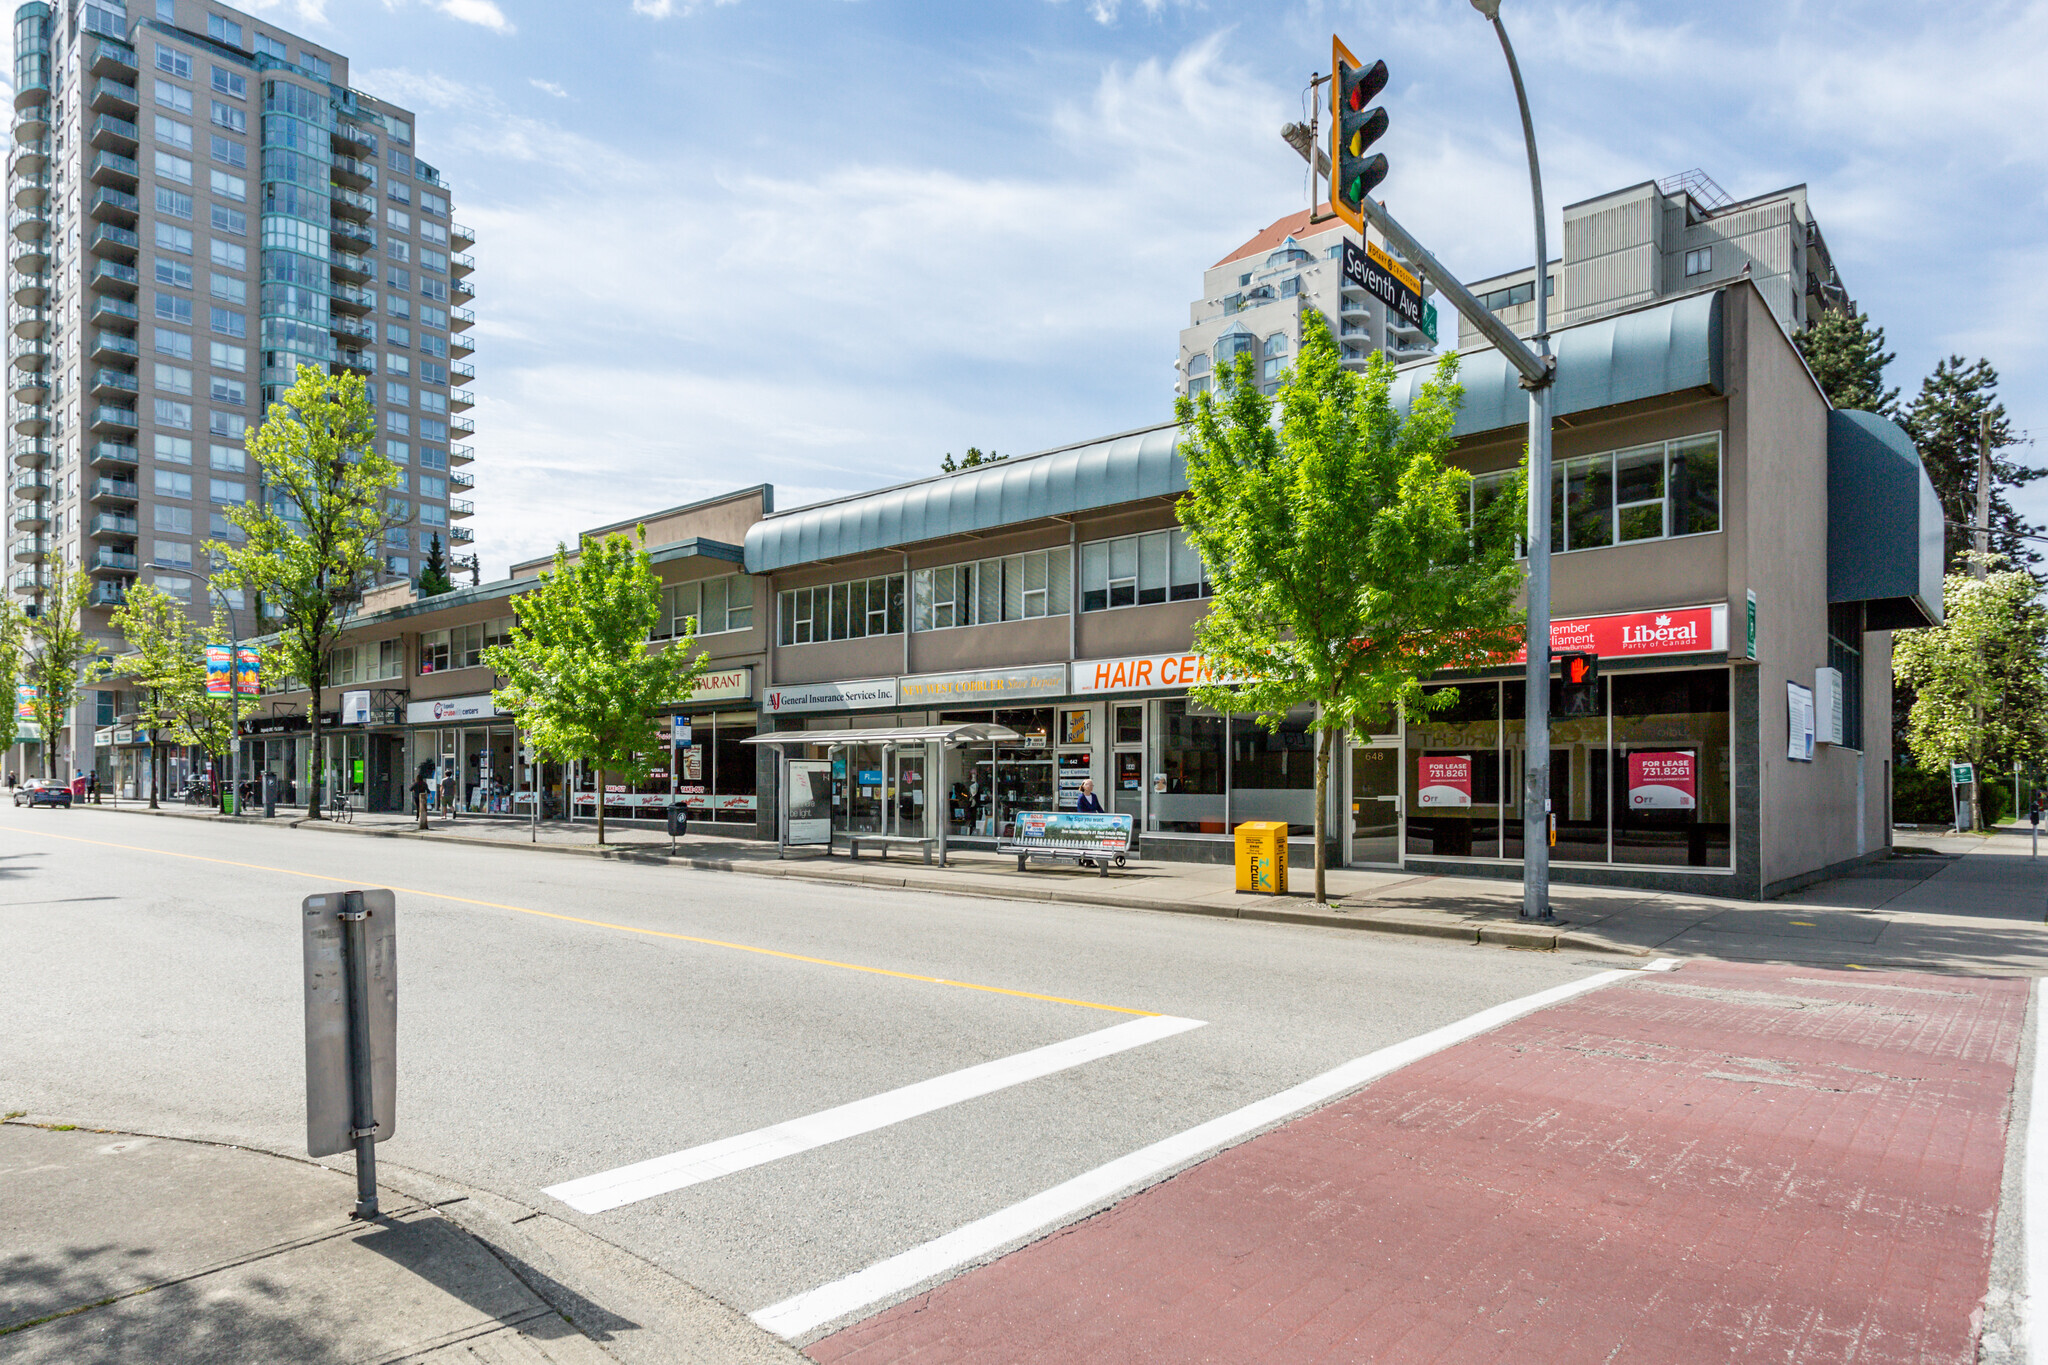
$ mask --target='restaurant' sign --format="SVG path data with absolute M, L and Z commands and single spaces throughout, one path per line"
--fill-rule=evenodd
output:
M 1727 651 L 1727 605 L 1712 605 L 1590 617 L 1559 618 L 1552 621 L 1551 651 L 1580 650 L 1598 653 L 1602 660 Z M 1525 658 L 1525 652 L 1517 652 L 1517 660 Z

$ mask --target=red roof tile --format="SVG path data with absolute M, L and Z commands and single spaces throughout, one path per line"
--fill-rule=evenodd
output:
M 1215 263 L 1214 268 L 1247 256 L 1267 253 L 1275 249 L 1289 236 L 1304 237 L 1315 231 L 1326 231 L 1336 224 L 1312 226 L 1309 221 L 1311 214 L 1307 209 L 1278 220 Z

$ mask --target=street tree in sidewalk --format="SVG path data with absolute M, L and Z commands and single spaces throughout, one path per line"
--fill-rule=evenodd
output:
M 1865 314 L 1826 308 L 1815 321 L 1793 338 L 1811 373 L 1835 408 L 1864 411 L 1887 417 L 1897 417 L 1898 388 L 1884 388 L 1884 369 L 1896 356 L 1884 350 L 1885 329 L 1872 328 Z
M 226 566 L 214 575 L 225 587 L 238 587 L 262 605 L 258 625 L 274 632 L 281 666 L 308 689 L 309 746 L 308 819 L 321 819 L 321 713 L 335 645 L 349 624 L 361 594 L 383 567 L 378 552 L 385 530 L 408 519 L 388 495 L 398 482 L 398 467 L 376 448 L 374 413 L 360 375 L 333 375 L 303 364 L 293 384 L 246 439 L 261 474 L 262 497 L 225 513 L 246 538 L 241 543 L 213 542 L 206 547 Z
M 121 632 L 130 652 L 116 666 L 138 691 L 138 716 L 149 737 L 148 807 L 159 809 L 159 747 L 191 706 L 194 696 L 205 694 L 206 668 L 202 645 L 184 604 L 152 585 L 137 583 L 128 587 L 122 605 L 111 614 L 110 623 Z
M 30 712 L 41 730 L 46 778 L 57 778 L 56 739 L 84 684 L 97 676 L 103 652 L 97 640 L 82 626 L 82 610 L 90 591 L 90 574 L 82 567 L 60 564 L 54 567 L 38 613 L 29 620 L 28 637 L 31 651 L 25 667 L 27 682 L 34 689 Z M 91 725 L 81 714 L 73 731 L 71 759 L 76 763 L 81 735 L 86 736 L 86 748 L 89 754 Z
M 598 843 L 605 843 L 603 788 L 608 773 L 630 783 L 645 778 L 669 742 L 659 723 L 662 710 L 688 699 L 707 662 L 695 649 L 695 622 L 665 648 L 650 650 L 648 643 L 662 611 L 662 586 L 645 549 L 645 528 L 640 528 L 638 545 L 623 535 L 584 539 L 573 559 L 566 547 L 558 545 L 551 570 L 541 576 L 539 587 L 512 599 L 517 619 L 506 644 L 485 649 L 482 662 L 504 679 L 492 695 L 496 707 L 514 715 L 536 753 L 552 762 L 584 761 L 597 768 Z
M 2016 570 L 1992 571 L 1981 580 L 1968 571 L 1948 575 L 1944 584 L 1945 621 L 1940 627 L 1898 632 L 1892 641 L 1894 675 L 1915 690 L 1908 723 L 1908 742 L 1916 764 L 1938 772 L 1961 760 L 1973 763 L 1980 777 L 1992 768 L 2039 768 L 2048 756 L 2048 610 L 2039 584 L 2030 574 Z
M 1223 712 L 1254 712 L 1271 728 L 1294 706 L 1315 705 L 1315 898 L 1325 903 L 1329 769 L 1338 742 L 1397 705 L 1413 716 L 1453 703 L 1454 692 L 1425 693 L 1421 682 L 1441 670 L 1504 662 L 1522 646 L 1525 623 L 1516 605 L 1523 574 L 1515 558 L 1525 499 L 1519 478 L 1472 513 L 1469 475 L 1445 464 L 1460 395 L 1456 355 L 1446 355 L 1404 419 L 1389 401 L 1393 365 L 1376 353 L 1362 374 L 1348 371 L 1324 318 L 1310 311 L 1296 365 L 1283 376 L 1275 405 L 1261 394 L 1250 356 L 1240 356 L 1217 393 L 1176 400 L 1189 488 L 1177 511 L 1214 587 L 1208 613 L 1196 627 L 1194 646 L 1227 681 L 1191 688 L 1192 699 Z
M 0 754 L 10 751 L 19 738 L 19 720 L 17 696 L 23 673 L 23 648 L 28 620 L 11 599 L 0 599 L 0 698 L 4 698 L 4 704 L 0 704 Z

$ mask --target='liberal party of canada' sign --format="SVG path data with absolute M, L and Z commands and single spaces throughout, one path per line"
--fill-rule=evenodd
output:
M 1552 621 L 1551 646 L 1553 652 L 1564 650 L 1589 651 L 1608 659 L 1727 651 L 1727 609 L 1725 603 L 1593 617 L 1558 618 Z M 1524 652 L 1517 652 L 1516 659 L 1525 658 Z

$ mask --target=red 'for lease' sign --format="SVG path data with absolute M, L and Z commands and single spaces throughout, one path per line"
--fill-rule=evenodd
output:
M 1418 805 L 1422 807 L 1469 807 L 1472 803 L 1472 759 L 1464 755 L 1422 756 L 1419 760 Z
M 1696 808 L 1696 771 L 1695 754 L 1688 752 L 1645 752 L 1628 754 L 1629 805 L 1632 810 L 1667 809 L 1691 810 Z

